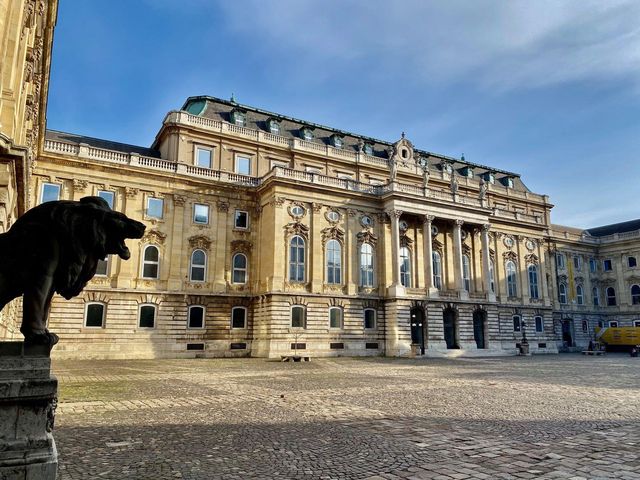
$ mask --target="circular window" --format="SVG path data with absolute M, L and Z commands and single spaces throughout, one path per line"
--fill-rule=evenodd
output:
M 530 251 L 534 250 L 536 245 L 534 241 L 530 239 L 528 239 L 526 243 L 526 248 Z
M 298 205 L 295 205 L 291 207 L 291 214 L 295 216 L 302 216 L 305 214 L 305 210 L 302 206 Z
M 503 242 L 506 247 L 510 248 L 514 245 L 514 241 L 512 237 L 508 236 L 504 238 Z
M 361 217 L 361 224 L 366 227 L 372 226 L 373 225 L 373 221 L 371 217 L 366 215 L 365 215 Z
M 340 215 L 337 211 L 333 210 L 331 210 L 326 213 L 326 218 L 331 222 L 338 222 L 340 219 Z
M 399 222 L 399 228 L 402 230 L 407 230 L 409 227 L 408 223 L 404 220 L 403 220 Z
M 439 231 L 437 227 L 438 226 L 433 225 L 431 228 L 432 237 L 438 235 Z

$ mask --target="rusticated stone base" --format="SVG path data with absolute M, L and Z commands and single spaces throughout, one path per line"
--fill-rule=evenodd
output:
M 35 345 L 26 345 L 22 342 L 0 342 L 0 480 L 46 480 L 55 479 L 57 474 L 57 451 L 52 434 L 57 398 L 57 380 L 50 372 L 50 347 Z

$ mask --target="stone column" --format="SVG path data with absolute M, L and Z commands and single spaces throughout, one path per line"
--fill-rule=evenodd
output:
M 386 212 L 391 221 L 392 251 L 392 284 L 389 290 L 389 295 L 393 297 L 398 296 L 404 296 L 405 292 L 405 289 L 400 280 L 400 266 L 399 261 L 400 259 L 399 254 L 400 246 L 399 219 L 403 212 L 399 210 L 390 210 Z
M 431 215 L 425 215 L 423 219 L 424 264 L 425 280 L 426 292 L 429 297 L 438 297 L 438 291 L 433 282 L 433 257 L 432 234 L 432 223 L 435 217 Z
M 50 374 L 50 350 L 48 346 L 36 345 L 26 345 L 22 342 L 0 342 L 0 478 L 5 479 L 44 480 L 55 480 L 57 472 L 57 449 L 52 435 L 57 397 L 57 379 Z
M 540 281 L 541 287 L 540 296 L 546 306 L 551 305 L 552 300 L 549 296 L 548 286 L 547 279 L 547 265 L 545 253 L 544 245 L 537 241 L 536 248 L 539 256 L 540 274 Z M 588 295 L 591 296 L 591 292 L 589 289 Z M 586 297 L 585 300 L 586 300 L 591 297 Z M 589 278 L 588 272 L 586 277 Z
M 168 290 L 182 290 L 183 286 L 183 279 L 186 271 L 187 278 L 191 278 L 188 271 L 191 255 L 191 250 L 185 248 L 185 224 L 185 207 L 186 199 L 184 195 L 173 194 L 173 220 L 171 228 L 172 234 L 170 240 L 170 249 L 164 260 L 168 263 L 169 271 Z M 211 214 L 208 219 L 211 221 Z M 187 268 L 183 268 L 185 264 Z
M 310 265 L 309 280 L 311 284 L 311 291 L 314 293 L 322 293 L 324 280 L 324 258 L 322 240 L 322 204 L 318 203 L 312 203 L 311 228 L 309 243 L 309 261 Z
M 483 289 L 486 295 L 487 300 L 492 302 L 496 301 L 496 293 L 491 291 L 490 257 L 489 238 L 489 234 L 490 224 L 484 224 L 482 227 L 481 236 L 482 258 L 482 269 Z
M 212 249 L 211 253 L 213 262 L 209 265 L 213 265 L 214 275 L 209 277 L 213 277 L 213 286 L 212 290 L 216 292 L 225 292 L 227 287 L 226 270 L 227 237 L 229 202 L 226 200 L 219 200 L 217 203 L 216 228 L 212 245 Z
M 461 226 L 465 223 L 462 220 L 455 220 L 453 228 L 454 248 L 454 276 L 455 288 L 458 292 L 461 299 L 468 299 L 468 292 L 464 289 L 462 252 Z

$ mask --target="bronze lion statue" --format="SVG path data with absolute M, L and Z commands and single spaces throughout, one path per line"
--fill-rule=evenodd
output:
M 99 197 L 85 197 L 78 201 L 54 201 L 41 204 L 28 211 L 16 221 L 9 231 L 0 235 L 0 310 L 11 300 L 23 295 L 23 317 L 20 330 L 27 342 L 54 346 L 58 341 L 58 336 L 48 331 L 46 327 L 48 314 L 53 294 L 58 293 L 67 299 L 77 296 L 96 272 L 98 261 L 110 254 L 116 254 L 125 260 L 130 259 L 130 252 L 124 241 L 128 238 L 141 238 L 145 230 L 145 225 L 111 209 L 106 201 Z

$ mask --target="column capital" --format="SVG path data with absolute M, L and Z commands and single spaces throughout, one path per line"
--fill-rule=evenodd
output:
M 423 223 L 427 224 L 428 222 L 429 224 L 431 223 L 435 220 L 435 216 L 433 215 L 424 215 L 423 218 Z
M 394 219 L 399 219 L 403 213 L 404 212 L 400 210 L 390 209 L 391 210 L 386 210 L 385 212 L 389 217 L 391 219 L 396 218 Z
M 459 219 L 454 221 L 454 225 L 459 228 L 460 227 L 464 224 L 464 221 Z
M 491 224 L 487 223 L 482 225 L 482 232 L 487 234 L 491 227 Z

